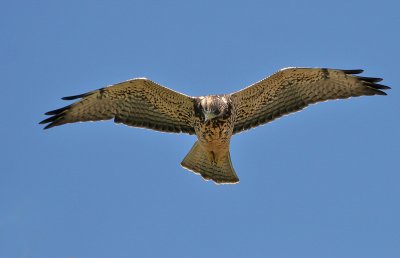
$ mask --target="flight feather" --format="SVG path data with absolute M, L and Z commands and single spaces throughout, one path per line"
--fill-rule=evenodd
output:
M 164 132 L 181 132 L 190 134 L 194 134 L 194 129 L 191 125 L 190 119 L 193 111 L 193 98 L 169 89 L 146 79 L 139 78 L 130 80 L 120 83 L 83 94 L 62 98 L 68 100 L 80 99 L 80 100 L 68 106 L 45 113 L 52 116 L 44 120 L 40 124 L 48 124 L 45 129 L 69 123 L 88 121 L 96 121 L 113 119 L 117 123 L 122 123 L 130 126 L 147 128 Z

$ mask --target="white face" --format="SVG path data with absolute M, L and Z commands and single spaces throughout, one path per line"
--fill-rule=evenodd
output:
M 224 115 L 228 107 L 226 98 L 225 97 L 213 96 L 207 96 L 202 99 L 200 103 L 205 117 L 205 121 Z

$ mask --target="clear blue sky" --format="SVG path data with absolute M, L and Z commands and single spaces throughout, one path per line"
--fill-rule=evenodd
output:
M 400 124 L 399 115 L 400 7 L 398 1 L 97 1 L 16 1 L 1 2 L 0 21 L 1 120 L 0 177 L 0 258 L 177 257 L 298 257 L 302 258 L 333 257 L 400 257 Z M 115 125 L 111 122 L 71 124 L 45 131 L 37 123 L 46 117 L 42 113 L 68 104 L 59 97 L 77 94 L 136 77 L 146 77 L 188 95 L 202 95 L 234 92 L 287 66 L 326 67 L 348 69 L 366 69 L 365 76 L 384 77 L 384 83 L 393 88 L 386 97 L 378 96 L 322 103 L 234 137 L 231 146 L 232 162 L 241 180 L 238 185 L 218 186 L 180 167 L 180 163 L 195 141 L 193 136 L 161 133 Z

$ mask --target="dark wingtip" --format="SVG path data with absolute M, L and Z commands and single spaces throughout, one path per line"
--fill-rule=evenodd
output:
M 39 124 L 48 124 L 43 128 L 44 130 L 49 129 L 56 126 L 64 124 L 62 121 L 63 119 L 63 117 L 59 115 L 56 115 L 39 122 Z
M 377 83 L 378 82 L 382 81 L 384 79 L 380 78 L 369 77 L 353 76 L 356 78 L 361 81 L 364 85 L 372 89 L 379 95 L 388 95 L 382 91 L 380 90 L 386 90 L 391 89 L 391 87 Z
M 347 74 L 359 74 L 365 71 L 362 69 L 352 69 L 350 70 L 340 70 Z
M 391 87 L 385 85 L 377 84 L 375 85 L 377 85 L 381 88 L 379 89 L 391 89 Z
M 380 89 L 384 90 L 391 89 L 391 87 L 385 85 L 374 83 L 370 83 L 368 82 L 364 84 L 366 84 L 366 85 L 375 89 Z
M 65 122 L 65 114 L 74 104 L 73 102 L 73 104 L 57 109 L 50 111 L 46 112 L 45 115 L 47 115 L 52 116 L 38 123 L 41 124 L 45 124 L 50 123 L 43 128 L 47 129 L 64 124 Z M 64 100 L 73 100 L 86 97 L 96 92 L 97 91 L 92 91 L 87 93 L 71 96 L 67 96 L 60 99 Z
M 51 123 L 49 124 L 42 129 L 45 130 L 46 130 L 51 128 L 57 125 L 53 124 L 55 123 Z
M 367 77 L 355 75 L 355 74 L 359 74 L 363 72 L 363 70 L 361 69 L 356 69 L 352 70 L 342 70 L 345 74 L 349 74 L 360 81 L 372 91 L 370 93 L 374 95 L 386 95 L 388 94 L 384 92 L 381 90 L 386 90 L 391 89 L 391 87 L 376 83 L 383 80 L 383 78 L 373 77 Z
M 65 113 L 72 105 L 71 105 L 45 113 L 47 115 L 52 115 L 46 119 L 42 120 L 44 121 L 39 122 L 39 124 L 49 124 L 45 126 L 44 129 L 48 129 L 53 127 L 56 126 L 63 124 L 62 120 L 63 120 Z
M 381 90 L 386 90 L 391 89 L 390 87 L 385 85 L 379 84 L 373 82 L 367 81 L 361 81 L 365 84 L 364 85 L 373 90 L 378 95 L 387 95 L 386 93 Z
M 97 91 L 101 91 L 105 88 L 101 88 L 101 89 L 93 91 L 92 91 L 85 93 L 77 95 L 63 97 L 60 99 L 65 100 L 73 100 L 86 97 L 90 95 L 91 95 Z
M 376 83 L 374 82 L 379 82 L 383 80 L 382 78 L 371 77 L 355 76 L 353 76 L 360 80 L 367 82 Z
M 55 121 L 62 116 L 58 115 L 55 115 L 53 116 L 52 116 L 48 118 L 43 120 L 44 121 L 39 122 L 39 124 L 45 124 L 50 123 Z
M 379 95 L 386 96 L 387 94 L 387 93 L 380 90 L 374 90 L 374 94 Z
M 71 96 L 62 97 L 61 99 L 64 100 L 72 100 L 80 98 L 82 98 L 88 95 L 88 93 L 84 93 L 86 94 L 82 94 Z
M 59 114 L 68 109 L 72 106 L 71 105 L 67 105 L 69 106 L 66 106 L 62 108 L 57 109 L 50 111 L 46 112 L 45 115 L 55 115 Z

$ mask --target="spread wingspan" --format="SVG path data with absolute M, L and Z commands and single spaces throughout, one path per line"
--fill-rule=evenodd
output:
M 387 95 L 382 90 L 390 89 L 390 87 L 378 84 L 382 79 L 378 78 L 356 76 L 364 70 L 340 70 L 320 68 L 286 68 L 265 79 L 258 82 L 242 90 L 232 94 L 231 98 L 236 108 L 236 119 L 234 129 L 234 134 L 269 122 L 286 114 L 298 111 L 311 104 L 323 101 L 337 99 L 342 99 L 366 95 Z
M 52 116 L 44 120 L 39 124 L 47 124 L 46 129 L 68 123 L 87 121 L 96 121 L 113 119 L 117 123 L 122 123 L 130 126 L 147 128 L 164 132 L 181 132 L 191 134 L 195 133 L 190 119 L 193 112 L 193 98 L 174 91 L 146 79 L 134 79 L 87 93 L 63 98 L 65 100 L 69 100 L 80 99 L 80 100 L 68 106 L 45 113 Z

